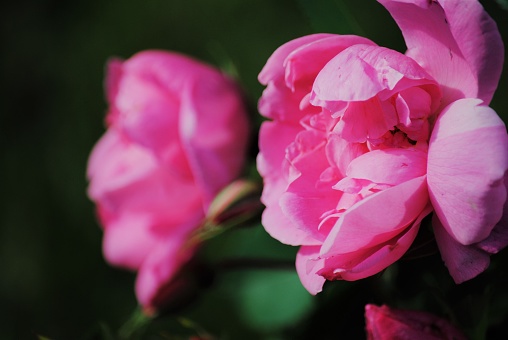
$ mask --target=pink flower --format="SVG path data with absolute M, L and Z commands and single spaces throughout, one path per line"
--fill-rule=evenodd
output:
M 508 167 L 508 138 L 504 124 L 488 105 L 499 80 L 503 59 L 503 46 L 496 26 L 477 1 L 380 0 L 399 24 L 408 46 L 406 55 L 380 46 L 359 36 L 317 34 L 298 38 L 283 45 L 274 52 L 259 75 L 259 81 L 267 86 L 259 103 L 259 111 L 270 120 L 262 124 L 259 141 L 258 169 L 264 180 L 262 200 L 266 207 L 262 219 L 265 230 L 284 244 L 301 246 L 296 259 L 296 267 L 303 285 L 313 294 L 319 292 L 326 280 L 356 280 L 378 273 L 400 258 L 412 244 L 423 218 L 434 210 L 433 227 L 444 261 L 456 282 L 465 281 L 481 273 L 488 265 L 490 256 L 508 244 L 508 226 L 503 215 L 506 198 L 505 174 Z
M 432 340 L 465 340 L 466 338 L 461 332 L 447 321 L 432 314 L 424 312 L 393 309 L 384 305 L 380 307 L 371 304 L 367 304 L 365 308 L 366 331 L 368 340 L 387 340 L 391 339 L 410 340 L 417 340 L 421 339 Z
M 94 148 L 88 164 L 89 196 L 96 203 L 104 234 L 103 250 L 107 261 L 114 265 L 138 271 L 136 290 L 138 300 L 147 311 L 161 306 L 179 270 L 193 256 L 195 245 L 188 242 L 189 235 L 199 227 L 212 200 L 219 191 L 238 176 L 242 168 L 248 133 L 247 118 L 239 91 L 233 82 L 220 72 L 191 58 L 174 53 L 159 51 L 144 51 L 125 61 L 113 60 L 109 63 L 106 81 L 107 98 L 110 105 L 107 117 L 108 130 Z

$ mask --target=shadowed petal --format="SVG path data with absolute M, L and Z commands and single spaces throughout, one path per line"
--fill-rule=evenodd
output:
M 473 278 L 481 273 L 488 268 L 490 261 L 490 257 L 488 253 L 478 248 L 474 245 L 463 245 L 451 237 L 445 229 L 435 214 L 432 223 L 435 236 L 442 258 L 450 274 L 456 283 L 458 284 Z

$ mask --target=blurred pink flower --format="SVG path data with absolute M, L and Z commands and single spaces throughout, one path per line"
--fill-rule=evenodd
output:
M 380 307 L 371 304 L 367 304 L 365 308 L 366 331 L 368 340 L 390 340 L 394 339 L 405 340 L 465 340 L 466 338 L 461 331 L 456 328 L 447 321 L 432 314 L 424 312 L 393 309 L 384 305 Z
M 267 86 L 259 102 L 259 111 L 270 120 L 262 124 L 259 141 L 258 169 L 264 180 L 262 200 L 266 207 L 262 220 L 264 227 L 273 237 L 286 244 L 301 246 L 295 263 L 303 285 L 313 294 L 320 292 L 325 280 L 356 280 L 378 273 L 397 260 L 407 251 L 415 238 L 423 218 L 433 211 L 435 235 L 445 263 L 456 282 L 462 282 L 479 274 L 488 266 L 490 254 L 498 251 L 508 243 L 508 224 L 502 218 L 506 197 L 505 173 L 508 167 L 508 138 L 504 123 L 488 105 L 499 82 L 503 59 L 503 46 L 497 27 L 477 1 L 380 0 L 399 24 L 408 47 L 406 55 L 380 46 L 359 36 L 318 34 L 298 38 L 279 47 L 269 59 L 258 77 Z
M 104 228 L 104 254 L 108 262 L 114 265 L 138 271 L 136 293 L 139 302 L 146 310 L 155 309 L 164 303 L 176 275 L 181 268 L 193 255 L 196 246 L 188 243 L 189 235 L 202 225 L 205 214 L 216 194 L 239 175 L 243 165 L 248 135 L 248 123 L 241 96 L 236 85 L 218 70 L 185 56 L 170 52 L 156 51 L 144 51 L 125 61 L 113 60 L 109 62 L 106 80 L 106 94 L 110 106 L 107 117 L 108 129 L 92 151 L 88 164 L 89 196 L 96 203 L 100 221 Z

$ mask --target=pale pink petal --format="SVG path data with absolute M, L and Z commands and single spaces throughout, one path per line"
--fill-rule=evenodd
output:
M 387 131 L 394 130 L 394 128 L 399 122 L 395 108 L 391 103 L 381 101 L 376 97 L 364 101 L 350 102 L 345 109 L 342 118 L 339 123 L 341 137 L 352 143 L 362 143 L 368 140 L 374 139 L 378 139 L 384 135 Z
M 335 280 L 339 279 L 349 281 L 359 280 L 377 274 L 401 258 L 407 251 L 413 242 L 418 232 L 421 221 L 431 210 L 429 205 L 415 218 L 413 223 L 404 230 L 401 231 L 399 235 L 395 235 L 393 238 L 371 248 L 364 248 L 348 254 L 339 254 L 330 257 L 325 260 L 324 268 L 318 273 L 329 280 Z
M 480 249 L 474 245 L 464 245 L 458 242 L 453 238 L 449 234 L 442 224 L 437 215 L 434 215 L 432 223 L 435 236 L 442 258 L 450 274 L 456 283 L 458 284 L 471 279 L 478 275 L 488 268 L 490 261 L 490 257 L 488 253 Z
M 326 213 L 335 209 L 340 198 L 341 194 L 339 191 L 330 189 L 327 196 L 327 192 L 318 192 L 314 195 L 301 195 L 289 192 L 283 194 L 280 200 L 280 205 L 283 213 L 292 223 L 296 229 L 304 231 L 314 239 L 322 242 L 326 237 L 327 230 L 320 230 L 319 227 Z M 308 245 L 308 242 L 301 245 Z
M 133 182 L 141 181 L 152 173 L 157 170 L 158 164 L 156 158 L 146 149 L 136 145 L 123 138 L 119 132 L 114 129 L 109 129 L 97 143 L 90 156 L 88 164 L 87 175 L 90 181 L 90 185 L 88 191 L 89 196 L 94 200 L 98 200 L 105 193 L 119 189 L 129 185 Z
M 140 269 L 139 268 L 147 256 L 157 244 L 159 240 L 159 235 L 150 231 L 150 226 L 152 223 L 152 217 L 146 214 L 129 214 L 127 213 L 114 220 L 109 222 L 104 232 L 103 245 L 103 253 L 108 262 L 114 265 L 134 270 Z
M 315 295 L 323 290 L 322 289 L 325 282 L 325 278 L 315 273 L 320 269 L 320 264 L 322 265 L 323 261 L 318 261 L 319 251 L 319 246 L 302 246 L 299 250 L 296 257 L 296 269 L 303 286 L 313 295 Z
M 347 170 L 347 176 L 356 179 L 366 179 L 374 183 L 396 185 L 426 174 L 427 160 L 427 153 L 415 148 L 408 149 L 393 149 L 375 150 L 362 155 L 352 161 Z
M 429 1 L 425 0 L 377 0 L 387 8 L 401 29 L 408 48 L 407 55 L 413 58 L 421 65 L 442 85 L 444 106 L 457 99 L 466 97 L 479 98 L 489 103 L 496 88 L 500 77 L 504 55 L 504 51 L 502 41 L 495 23 L 484 10 L 478 1 L 448 0 Z
M 317 245 L 322 243 L 311 235 L 308 229 L 299 229 L 281 210 L 280 206 L 273 204 L 274 205 L 267 206 L 263 212 L 261 222 L 267 233 L 275 239 L 282 243 L 295 246 L 302 245 Z
M 321 256 L 331 256 L 353 252 L 368 247 L 372 247 L 387 241 L 393 238 L 404 230 L 417 219 L 428 204 L 428 197 L 426 181 L 426 177 L 422 176 L 369 196 L 356 204 L 344 213 L 330 232 L 321 249 Z
M 480 105 L 480 100 L 470 99 L 456 101 L 445 109 L 436 122 L 429 146 L 428 171 L 428 182 L 431 201 L 438 216 L 447 232 L 456 240 L 465 245 L 481 241 L 489 235 L 496 224 L 501 218 L 506 198 L 506 191 L 504 177 L 508 167 L 508 138 L 504 124 L 491 108 Z
M 435 84 L 435 82 L 423 68 L 410 58 L 398 52 L 386 48 L 367 45 L 354 45 L 341 52 L 323 67 L 315 81 L 311 98 L 312 103 L 326 108 L 333 112 L 337 112 L 343 102 L 367 100 L 379 94 L 382 100 L 388 99 L 393 93 L 402 91 L 408 88 L 428 84 Z

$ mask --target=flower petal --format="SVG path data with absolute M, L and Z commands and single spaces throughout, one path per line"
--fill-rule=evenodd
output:
M 150 232 L 150 228 L 152 217 L 145 214 L 123 214 L 120 218 L 110 221 L 104 231 L 103 246 L 103 253 L 108 262 L 114 265 L 134 270 L 137 270 L 151 251 L 157 245 L 159 236 L 155 233 Z
M 458 284 L 473 278 L 481 273 L 488 268 L 490 261 L 490 257 L 488 253 L 480 249 L 474 245 L 464 245 L 458 242 L 453 238 L 449 234 L 440 221 L 436 214 L 434 214 L 432 222 L 434 233 L 441 256 L 450 274 L 456 283 Z
M 349 209 L 340 217 L 323 244 L 321 251 L 321 256 L 332 256 L 338 254 L 344 254 L 356 251 L 363 248 L 375 246 L 391 239 L 408 227 L 418 217 L 428 204 L 428 197 L 426 181 L 426 176 L 418 177 L 396 186 L 374 194 L 362 200 Z
M 325 278 L 321 276 L 316 273 L 317 271 L 315 267 L 319 268 L 319 264 L 324 261 L 316 260 L 319 255 L 319 246 L 301 246 L 296 256 L 296 269 L 303 286 L 313 295 L 315 295 L 323 290 L 322 289 L 325 282 Z
M 448 233 L 457 241 L 465 245 L 479 242 L 486 238 L 501 218 L 507 194 L 503 178 L 508 168 L 508 137 L 504 124 L 491 108 L 480 105 L 480 100 L 464 99 L 455 102 L 444 109 L 436 121 L 429 145 L 428 170 L 428 183 L 431 200 L 437 215 Z
M 190 259 L 194 253 L 195 248 L 191 247 L 186 248 L 184 244 L 185 240 L 185 233 L 178 235 L 172 235 L 172 237 L 166 240 L 153 249 L 142 265 L 138 272 L 135 285 L 136 297 L 143 308 L 148 310 L 160 307 L 159 304 L 164 304 L 164 301 L 158 301 L 164 289 L 176 279 L 178 279 L 177 275 L 180 270 Z
M 393 149 L 375 150 L 360 156 L 352 161 L 349 166 L 347 172 L 347 177 L 358 179 L 366 179 L 378 184 L 384 184 L 397 185 L 414 178 L 422 176 L 426 174 L 427 158 L 427 153 L 414 148 L 408 149 Z
M 264 185 L 262 197 L 262 201 L 266 206 L 277 202 L 280 196 L 285 190 L 288 184 L 287 175 L 283 172 L 287 169 L 286 153 L 286 149 L 295 139 L 298 133 L 302 130 L 301 126 L 286 124 L 275 121 L 266 121 L 261 126 L 259 134 L 259 153 L 257 157 L 257 168 L 264 181 Z
M 262 215 L 262 224 L 268 234 L 280 242 L 289 245 L 297 246 L 300 245 L 317 245 L 322 243 L 318 240 L 306 229 L 300 229 L 290 220 L 286 216 L 278 205 L 271 205 L 265 209 Z
M 289 54 L 299 47 L 315 41 L 333 36 L 332 34 L 323 34 L 319 34 L 307 35 L 290 41 L 277 48 L 273 54 L 269 58 L 267 62 L 259 74 L 258 79 L 261 84 L 266 85 L 272 80 L 278 78 L 284 77 L 285 72 L 283 66 L 285 60 Z
M 496 25 L 484 10 L 478 1 L 450 0 L 439 0 L 435 1 L 421 0 L 377 0 L 387 8 L 401 29 L 405 39 L 408 50 L 406 54 L 415 60 L 421 65 L 442 85 L 443 93 L 443 107 L 457 99 L 466 97 L 479 98 L 489 103 L 500 79 L 501 71 L 504 58 L 504 50 L 502 41 Z
M 219 191 L 240 174 L 244 162 L 249 132 L 248 120 L 239 91 L 233 83 L 219 72 L 201 73 L 182 95 L 180 112 L 179 131 L 180 138 L 196 182 L 203 192 L 205 209 Z
M 314 34 L 295 39 L 279 47 L 268 60 L 258 77 L 261 83 L 267 85 L 259 102 L 259 110 L 261 114 L 267 117 L 296 123 L 310 111 L 317 111 L 311 106 L 302 105 L 302 101 L 306 101 L 314 80 L 320 69 L 334 56 L 349 46 L 356 44 L 375 44 L 366 38 L 350 35 Z
M 422 219 L 431 212 L 431 208 L 428 204 L 415 219 L 410 226 L 399 234 L 383 243 L 370 248 L 366 248 L 347 254 L 340 254 L 326 258 L 322 269 L 318 273 L 329 280 L 335 280 L 339 279 L 343 280 L 352 281 L 362 279 L 377 274 L 401 258 L 407 251 L 413 242 L 418 232 Z
M 399 92 L 411 87 L 435 83 L 431 76 L 419 65 L 412 59 L 398 52 L 382 47 L 361 44 L 351 46 L 340 53 L 327 63 L 319 73 L 315 81 L 311 98 L 312 103 L 326 108 L 333 112 L 337 112 L 338 102 L 363 101 L 370 99 L 383 91 L 381 100 L 387 100 L 395 91 Z

